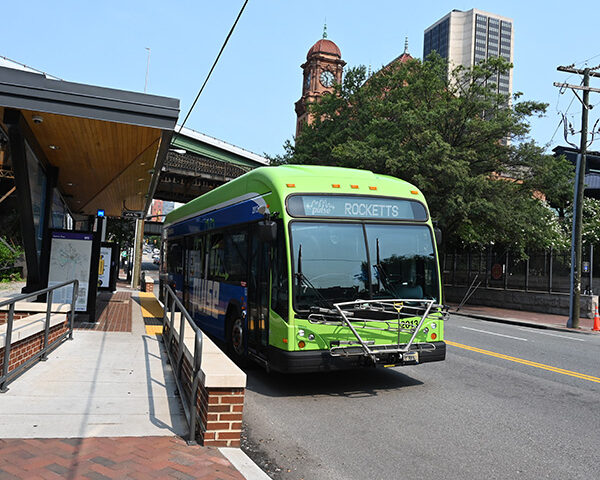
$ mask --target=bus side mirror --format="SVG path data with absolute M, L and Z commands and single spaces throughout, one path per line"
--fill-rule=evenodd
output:
M 442 242 L 442 232 L 440 228 L 438 227 L 434 227 L 434 233 L 436 241 L 436 244 L 438 248 L 441 248 Z
M 258 222 L 258 229 L 257 233 L 259 240 L 265 243 L 274 243 L 277 238 L 277 223 L 269 219 L 265 219 Z

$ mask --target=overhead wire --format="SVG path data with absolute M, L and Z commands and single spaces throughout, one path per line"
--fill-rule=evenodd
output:
M 571 100 L 564 113 L 559 110 L 558 107 L 560 96 L 564 93 L 564 89 L 561 88 L 558 93 L 557 103 L 555 108 L 557 113 L 561 115 L 561 119 L 558 124 L 548 144 L 552 144 L 555 136 L 563 122 L 566 121 L 566 116 L 574 101 L 576 97 L 572 96 Z M 565 80 L 565 84 L 569 78 L 574 75 L 569 75 Z M 583 84 L 583 81 L 580 83 Z
M 249 0 L 245 0 L 245 1 L 240 10 L 217 56 L 201 87 L 196 97 L 184 119 L 184 120 L 180 126 L 178 133 L 182 133 L 181 132 L 184 126 L 195 106 L 206 85 L 216 66 L 229 40 L 232 35 L 241 16 Z
M 585 60 L 575 63 L 575 65 L 579 65 L 584 64 L 595 58 L 600 57 L 600 53 L 597 54 Z

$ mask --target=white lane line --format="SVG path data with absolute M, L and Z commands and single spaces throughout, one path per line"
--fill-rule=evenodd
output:
M 507 335 L 488 331 L 462 326 L 461 327 L 461 328 L 469 330 L 488 334 L 498 336 L 524 341 L 528 341 L 528 340 L 524 338 Z
M 572 337 L 564 335 L 550 333 L 548 332 L 543 332 L 536 329 L 535 333 L 533 330 L 535 329 L 530 329 L 526 327 L 519 327 L 519 330 L 531 332 L 532 333 L 545 335 L 562 338 L 576 341 L 585 342 L 585 339 L 577 338 Z

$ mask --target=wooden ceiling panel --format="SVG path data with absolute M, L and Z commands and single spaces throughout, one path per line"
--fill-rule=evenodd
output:
M 59 169 L 58 187 L 64 193 L 70 208 L 74 213 L 95 214 L 100 207 L 110 216 L 121 216 L 124 198 L 129 209 L 139 210 L 143 209 L 160 143 L 161 129 L 77 117 L 29 111 L 22 111 L 25 119 L 50 163 Z M 33 116 L 40 116 L 43 120 L 40 124 L 33 121 Z

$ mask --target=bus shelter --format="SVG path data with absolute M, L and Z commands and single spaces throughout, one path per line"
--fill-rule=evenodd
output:
M 1 182 L 13 180 L 14 184 L 7 194 L 18 207 L 27 271 L 27 281 L 24 291 L 31 292 L 45 287 L 48 281 L 51 232 L 56 229 L 92 231 L 101 227 L 97 217 L 126 217 L 143 219 L 148 211 L 157 185 L 160 171 L 167 154 L 179 112 L 179 100 L 165 97 L 58 80 L 37 72 L 0 67 L 0 160 Z

